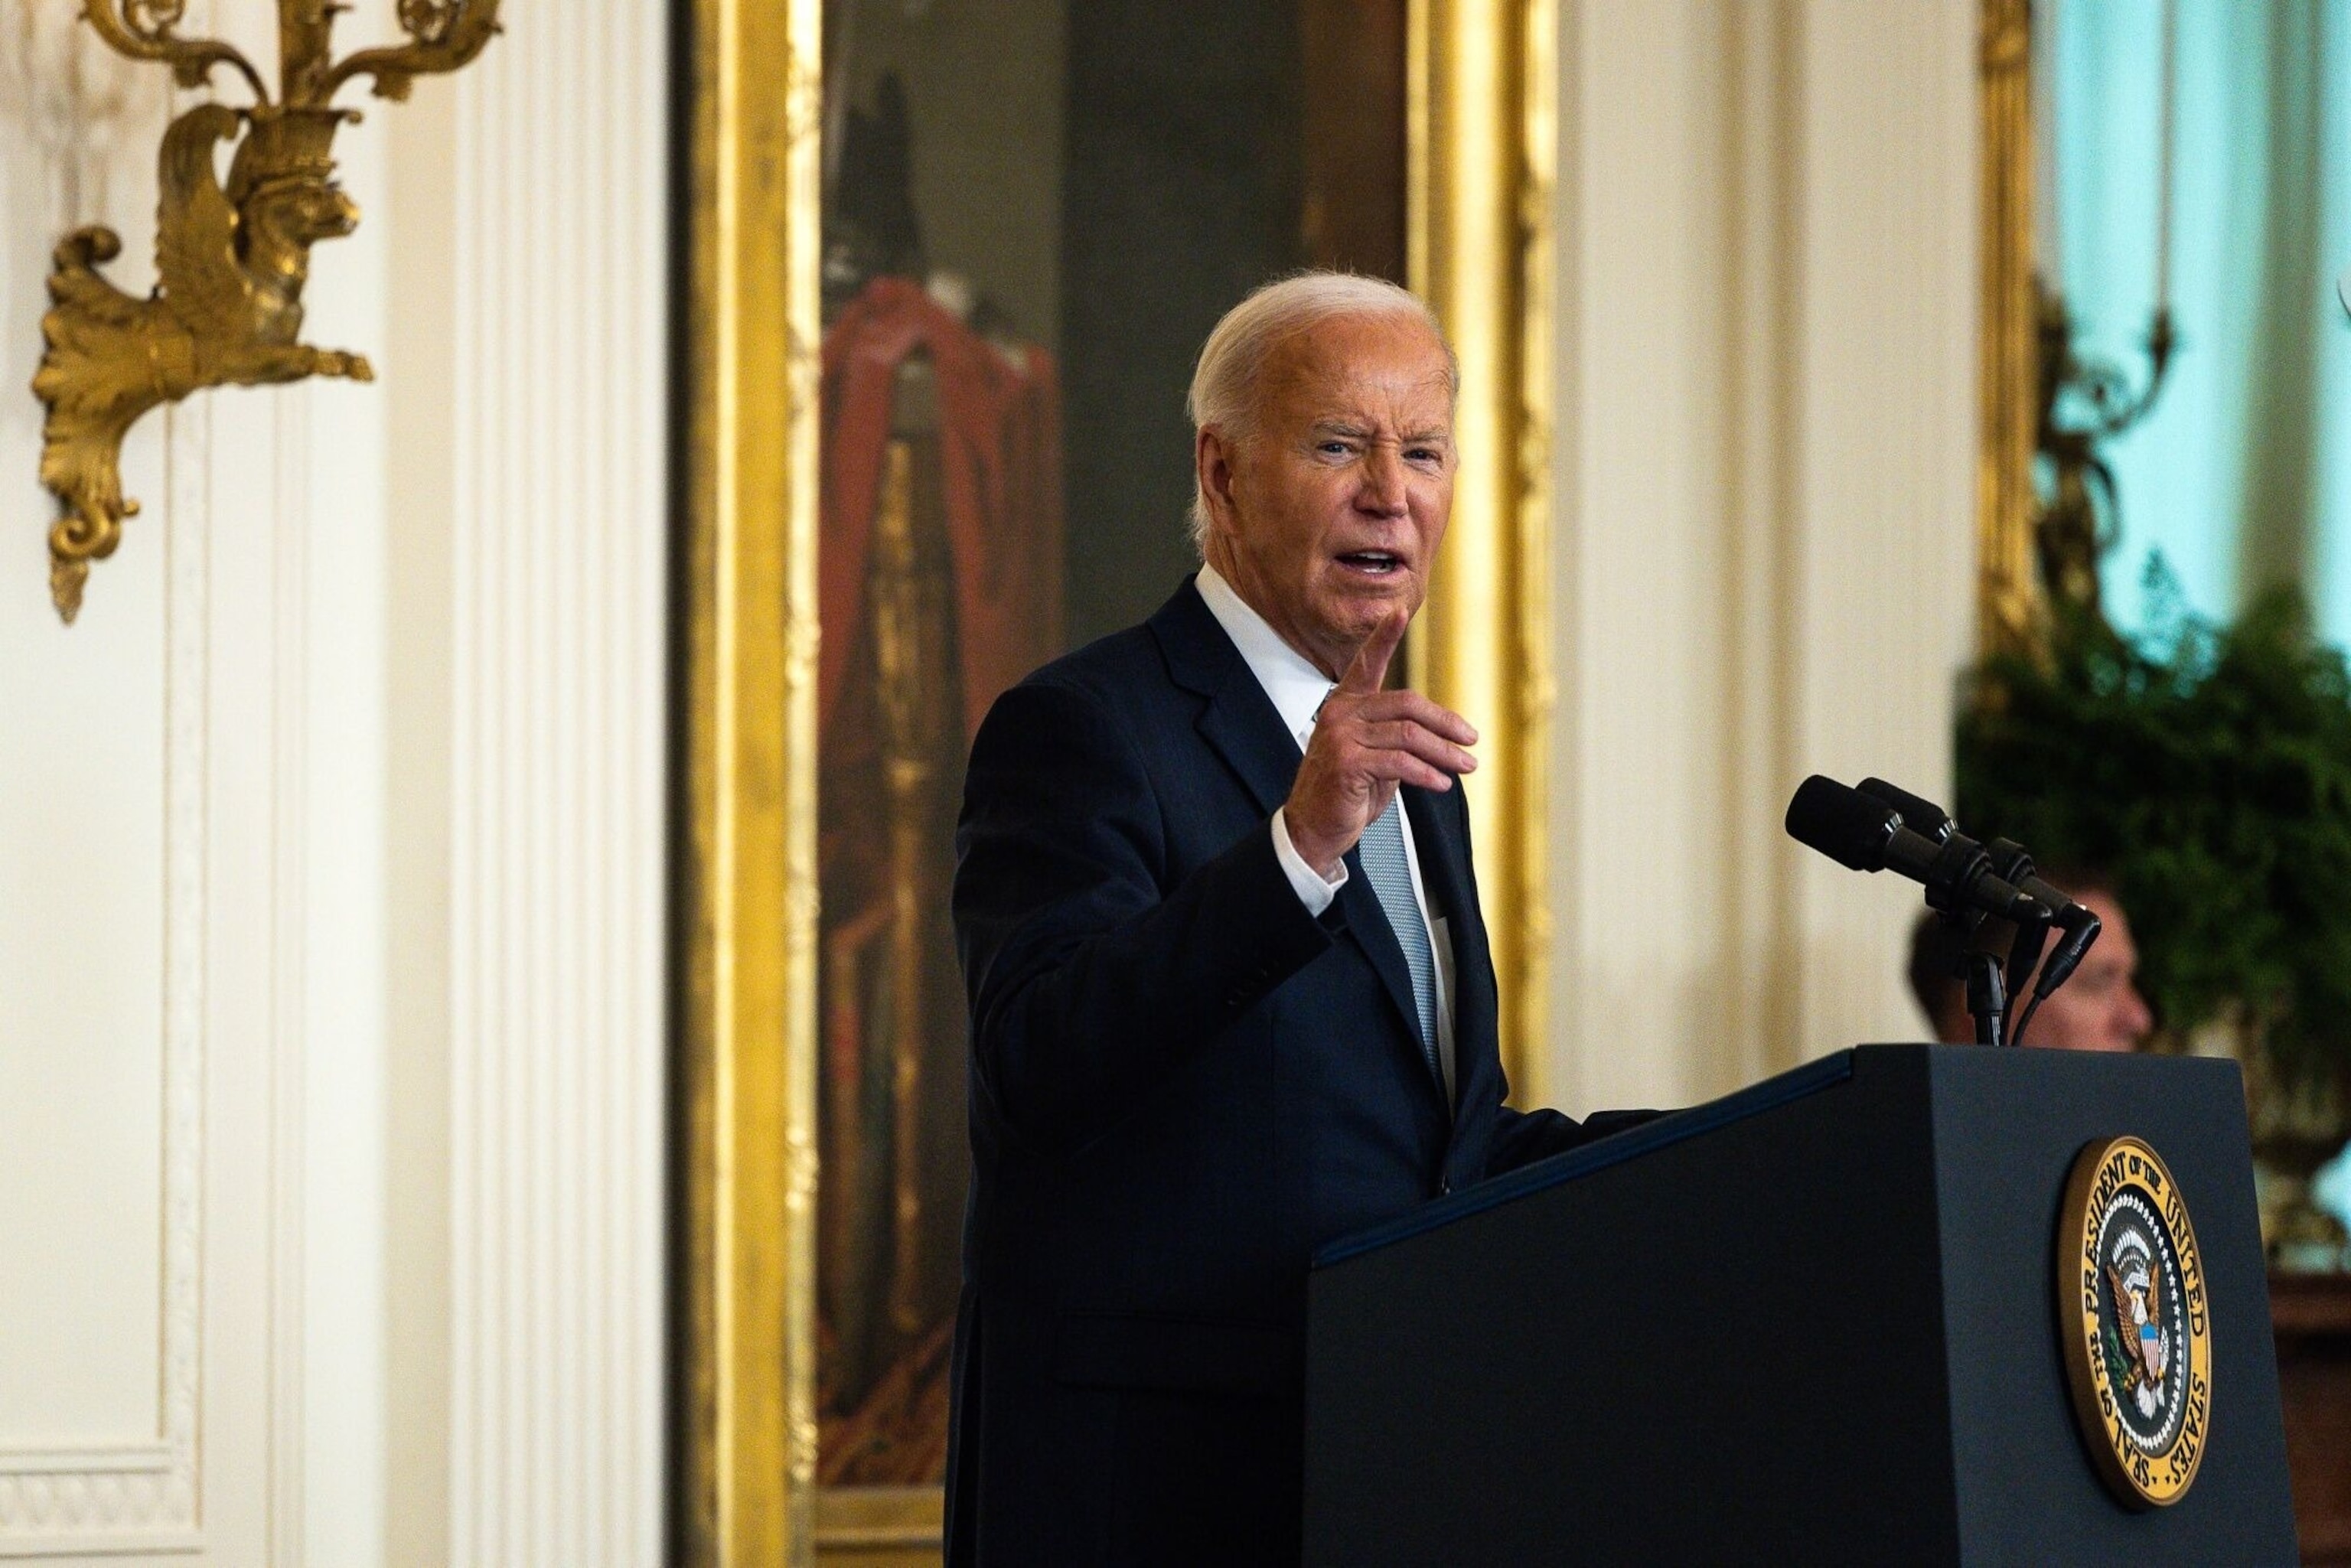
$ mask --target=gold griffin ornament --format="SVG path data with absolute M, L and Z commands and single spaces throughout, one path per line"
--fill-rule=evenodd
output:
M 276 99 L 246 57 L 226 42 L 178 37 L 185 0 L 86 0 L 82 15 L 107 44 L 128 57 L 168 64 L 182 88 L 202 88 L 220 66 L 244 78 L 256 101 L 242 109 L 210 100 L 189 109 L 166 129 L 160 152 L 155 288 L 144 298 L 123 291 L 99 272 L 123 247 L 113 229 L 90 225 L 69 234 L 56 248 L 42 329 L 46 350 L 31 388 L 47 407 L 40 479 L 62 507 L 49 535 L 51 598 L 65 622 L 76 619 L 92 561 L 110 556 L 138 503 L 122 496 L 119 454 L 130 428 L 150 410 L 210 386 L 287 383 L 317 374 L 371 382 L 373 371 L 363 356 L 299 343 L 310 246 L 353 232 L 359 209 L 333 182 L 332 140 L 340 125 L 360 116 L 330 101 L 345 84 L 366 76 L 378 97 L 404 100 L 416 76 L 455 70 L 474 59 L 496 34 L 498 0 L 397 0 L 398 21 L 409 42 L 332 59 L 329 35 L 341 6 L 326 0 L 279 0 L 280 89 Z M 215 148 L 236 138 L 225 184 L 215 172 Z

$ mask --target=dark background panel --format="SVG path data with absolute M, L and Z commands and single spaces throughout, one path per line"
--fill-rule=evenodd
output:
M 1301 0 L 1297 16 L 1301 39 L 1303 182 L 1301 225 L 1303 244 L 1310 264 L 1405 281 L 1406 7 L 1404 0 Z
M 1405 7 L 1402 0 L 1306 0 L 1293 7 L 1247 0 L 1092 0 L 1071 9 L 1064 112 L 1061 331 L 1065 382 L 1066 624 L 1073 646 L 1146 616 L 1196 562 L 1183 523 L 1191 495 L 1191 434 L 1183 402 L 1198 348 L 1220 315 L 1257 285 L 1307 265 L 1337 266 L 1401 279 L 1405 257 Z
M 1191 435 L 1183 403 L 1197 349 L 1221 313 L 1258 284 L 1303 265 L 1300 26 L 1294 10 L 1254 0 L 1092 0 L 1071 12 L 1064 131 L 1061 331 L 1065 383 L 1066 627 L 1073 646 L 1146 616 L 1196 563 L 1183 523 L 1191 493 Z

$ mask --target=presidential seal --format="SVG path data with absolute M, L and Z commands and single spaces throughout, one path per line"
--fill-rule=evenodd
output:
M 2121 1137 L 2085 1145 L 2072 1169 L 2060 1217 L 2057 1280 L 2061 1339 L 2076 1414 L 2095 1468 L 2124 1503 L 2139 1508 L 2169 1505 L 2187 1493 L 2208 1444 L 2210 1398 L 2210 1323 L 2201 1260 L 2184 1199 L 2161 1159 L 2138 1138 Z

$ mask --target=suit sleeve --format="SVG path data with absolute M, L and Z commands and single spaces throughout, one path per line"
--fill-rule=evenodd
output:
M 1171 883 L 1163 800 L 1131 735 L 1100 693 L 1034 681 L 1008 692 L 992 708 L 974 744 L 958 834 L 953 915 L 970 1009 L 974 1090 L 1014 1134 L 1037 1146 L 1077 1146 L 1126 1115 L 1181 1061 L 1332 944 L 1333 914 L 1317 919 L 1301 904 L 1276 855 L 1269 819 L 1259 820 L 1220 853 Z
M 1523 1112 L 1501 1105 L 1487 1166 L 1487 1176 L 1496 1176 L 1655 1119 L 1662 1113 L 1645 1110 L 1614 1110 L 1592 1113 L 1580 1123 L 1557 1111 L 1544 1108 Z

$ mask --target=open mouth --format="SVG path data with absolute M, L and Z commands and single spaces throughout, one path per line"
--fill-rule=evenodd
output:
M 1340 564 L 1351 570 L 1376 577 L 1383 577 L 1401 572 L 1405 567 L 1402 557 L 1392 552 L 1378 550 L 1362 550 L 1343 553 L 1336 558 Z

